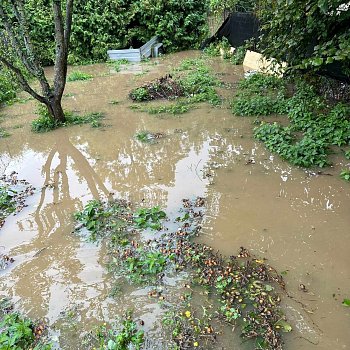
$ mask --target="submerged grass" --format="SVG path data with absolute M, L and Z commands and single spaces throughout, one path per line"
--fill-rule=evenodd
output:
M 93 77 L 91 74 L 85 73 L 81 71 L 73 71 L 67 76 L 67 80 L 68 82 L 81 81 L 86 81 L 92 79 Z
M 31 126 L 31 130 L 36 133 L 42 133 L 51 131 L 56 129 L 60 127 L 64 127 L 72 125 L 78 125 L 89 124 L 94 128 L 102 126 L 101 120 L 105 117 L 101 112 L 96 112 L 88 113 L 82 116 L 71 113 L 65 113 L 66 121 L 62 123 L 54 119 L 49 115 L 47 110 L 45 106 L 39 105 L 37 112 L 38 118 L 32 121 Z

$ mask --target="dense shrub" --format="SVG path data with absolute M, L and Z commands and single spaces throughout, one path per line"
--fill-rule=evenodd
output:
M 74 11 L 70 59 L 70 63 L 87 62 L 106 59 L 106 50 L 141 46 L 153 36 L 158 35 L 162 41 L 167 52 L 197 47 L 207 32 L 206 24 L 207 2 L 198 0 L 172 0 L 166 1 L 158 0 L 87 0 L 76 2 Z M 30 14 L 31 31 L 36 48 L 43 62 L 47 64 L 52 62 L 54 53 L 53 34 L 53 24 L 51 10 L 48 0 L 29 0 L 26 4 Z
M 260 47 L 265 55 L 269 57 L 273 57 L 280 61 L 286 60 L 291 70 L 306 69 L 321 70 L 331 63 L 342 65 L 343 73 L 349 77 L 350 65 L 350 28 L 349 23 L 350 17 L 349 2 L 345 0 L 337 0 L 331 1 L 321 0 L 299 1 L 271 0 L 259 0 L 258 13 L 263 29 L 260 43 Z

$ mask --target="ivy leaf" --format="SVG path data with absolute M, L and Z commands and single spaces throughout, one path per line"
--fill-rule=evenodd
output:
M 315 66 L 321 66 L 323 63 L 323 58 L 316 58 L 312 60 L 312 65 Z
M 350 307 L 350 299 L 344 299 L 342 303 L 343 306 Z

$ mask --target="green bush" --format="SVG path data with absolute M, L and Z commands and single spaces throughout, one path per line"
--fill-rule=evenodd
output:
M 207 11 L 207 2 L 196 0 L 171 0 L 167 1 L 159 0 L 88 0 L 76 2 L 74 12 L 69 63 L 79 63 L 106 60 L 106 50 L 141 46 L 153 36 L 158 35 L 162 41 L 166 50 L 173 51 L 198 47 L 200 43 L 207 33 L 206 17 Z M 36 49 L 45 64 L 52 63 L 54 58 L 53 25 L 51 9 L 46 0 L 30 0 L 25 3 L 29 11 L 30 28 Z
M 302 69 L 311 69 L 316 71 L 324 69 L 329 64 L 335 62 L 343 66 L 344 74 L 346 69 L 349 77 L 350 61 L 350 47 L 349 42 L 350 34 L 348 2 L 341 0 L 330 1 L 322 0 L 298 1 L 265 0 L 263 1 L 258 1 L 257 11 L 262 27 L 262 33 L 260 44 L 263 54 L 268 57 L 273 57 L 280 61 L 288 61 L 288 69 L 294 73 Z

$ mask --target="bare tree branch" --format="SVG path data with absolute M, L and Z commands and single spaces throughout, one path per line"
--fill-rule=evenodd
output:
M 12 64 L 6 59 L 4 57 L 0 56 L 0 62 L 2 63 L 10 70 L 15 74 L 17 78 L 19 83 L 24 91 L 28 92 L 29 94 L 42 103 L 46 103 L 46 99 L 42 96 L 37 93 L 32 89 L 24 76 L 20 70 Z

